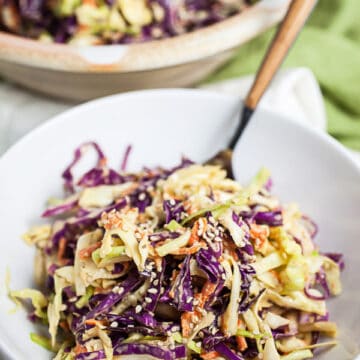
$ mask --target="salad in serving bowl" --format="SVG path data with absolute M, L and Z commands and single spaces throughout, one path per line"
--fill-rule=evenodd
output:
M 115 0 L 88 0 L 84 1 L 74 0 L 31 0 L 27 1 L 7 0 L 1 3 L 0 23 L 6 31 L 47 42 L 66 43 L 77 45 L 91 45 L 129 43 L 148 41 L 179 35 L 220 21 L 240 12 L 252 3 L 248 0 Z

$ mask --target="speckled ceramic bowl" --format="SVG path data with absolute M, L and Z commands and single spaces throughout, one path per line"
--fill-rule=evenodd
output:
M 289 0 L 262 0 L 241 13 L 219 23 L 173 38 L 139 44 L 77 47 L 66 45 L 48 44 L 0 32 L 0 75 L 27 87 L 53 96 L 76 100 L 84 100 L 118 92 L 144 88 L 179 87 L 190 86 L 202 79 L 226 61 L 239 46 L 280 21 L 286 10 Z

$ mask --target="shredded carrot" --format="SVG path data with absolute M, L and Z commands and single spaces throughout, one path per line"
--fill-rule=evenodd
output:
M 69 331 L 70 330 L 69 327 L 68 323 L 64 320 L 59 322 L 59 326 L 65 331 Z
M 171 284 L 173 284 L 179 272 L 179 271 L 174 269 L 171 276 L 170 280 Z M 174 290 L 172 287 L 169 292 L 169 296 L 172 298 L 174 298 L 175 294 L 174 295 Z
M 203 241 L 201 241 L 197 243 L 188 248 L 181 248 L 177 250 L 170 253 L 170 254 L 175 255 L 190 255 L 195 253 L 199 251 L 199 249 L 206 246 L 206 243 Z
M 101 167 L 105 167 L 107 164 L 107 158 L 101 158 L 98 164 Z M 85 4 L 92 5 L 96 6 L 96 0 L 83 0 L 84 5 Z
M 173 271 L 170 279 L 171 283 L 174 282 L 179 272 L 179 270 L 174 269 Z
M 156 268 L 159 269 L 161 269 L 162 265 L 162 258 L 159 256 L 154 256 L 153 260 L 154 260 Z
M 238 350 L 241 352 L 247 349 L 247 343 L 245 337 L 241 336 L 237 336 L 235 337 L 236 341 Z M 238 319 L 238 328 L 241 328 L 242 322 L 242 320 L 240 319 Z
M 199 223 L 197 220 L 192 228 L 190 237 L 188 243 L 190 246 L 194 244 L 194 243 L 199 241 L 198 231 L 199 229 Z
M 190 337 L 191 333 L 191 330 L 190 325 L 192 321 L 191 321 L 194 314 L 194 312 L 185 312 L 181 315 L 181 319 L 182 335 L 185 339 L 186 338 Z
M 227 240 L 224 240 L 223 243 L 224 249 L 226 249 L 227 253 L 232 256 L 235 261 L 239 261 L 238 254 L 237 256 L 236 250 L 237 248 L 235 244 L 234 243 Z
M 280 276 L 278 272 L 274 270 L 270 270 L 269 273 L 271 273 L 279 282 L 280 280 Z
M 181 316 L 181 320 L 182 334 L 184 338 L 188 338 L 191 334 L 192 331 L 190 325 L 192 323 L 195 316 L 200 320 L 203 316 L 200 310 L 204 307 L 206 302 L 210 295 L 214 292 L 216 288 L 216 284 L 214 284 L 209 281 L 207 281 L 204 285 L 201 292 L 194 295 L 194 299 L 198 300 L 198 305 L 196 306 L 194 311 L 188 312 L 184 312 Z
M 65 237 L 62 237 L 59 242 L 59 246 L 57 256 L 59 262 L 62 263 L 64 262 L 64 256 L 66 248 L 67 240 Z
M 88 247 L 81 250 L 80 249 L 79 255 L 80 259 L 85 259 L 90 257 L 93 251 L 94 251 L 101 246 L 101 242 L 98 242 Z
M 235 337 L 236 341 L 238 350 L 241 352 L 247 349 L 247 344 L 245 338 L 242 336 L 237 336 Z
M 87 319 L 89 320 L 85 320 L 85 324 L 88 325 L 98 326 L 102 326 L 106 323 L 104 321 L 100 321 L 93 319 Z
M 76 355 L 87 352 L 87 350 L 85 346 L 78 344 L 77 344 L 74 350 Z
M 268 240 L 269 232 L 269 228 L 266 226 L 262 225 L 252 224 L 250 228 L 250 232 L 251 238 L 256 241 L 254 241 L 254 246 L 256 250 L 264 254 L 268 249 L 270 245 L 269 241 Z
M 211 295 L 213 294 L 215 290 L 217 285 L 208 281 L 205 283 L 200 294 L 199 303 L 199 307 L 202 308 L 203 308 L 206 302 L 210 296 Z
M 103 288 L 104 287 L 96 287 L 94 290 L 94 294 L 103 294 L 108 292 L 108 290 Z
M 83 24 L 79 24 L 78 26 L 78 30 L 81 34 L 81 32 L 86 32 L 88 31 L 90 27 L 87 25 Z
M 252 238 L 256 239 L 260 239 L 262 241 L 266 241 L 269 235 L 269 230 L 267 226 L 259 225 L 255 224 L 251 224 L 250 230 L 250 234 Z
M 208 352 L 200 355 L 200 357 L 204 360 L 211 360 L 221 356 L 217 351 L 210 351 L 212 352 Z
M 109 230 L 117 228 L 121 228 L 123 222 L 121 217 L 120 213 L 113 210 L 113 211 L 107 213 L 105 212 L 102 213 L 101 217 L 101 221 L 103 225 L 106 230 Z
M 206 218 L 199 218 L 195 223 L 191 231 L 191 235 L 188 242 L 188 246 L 189 244 L 190 246 L 199 241 L 199 237 L 198 233 L 200 226 L 200 222 L 202 225 L 203 232 L 206 232 L 207 222 Z

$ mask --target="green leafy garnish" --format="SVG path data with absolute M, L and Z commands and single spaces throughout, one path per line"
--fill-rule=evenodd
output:
M 265 337 L 271 337 L 271 335 L 266 333 L 263 333 L 255 334 L 251 332 L 244 329 L 238 329 L 236 333 L 237 336 L 241 336 L 253 339 L 261 339 Z
M 99 264 L 101 260 L 105 262 L 117 257 L 121 256 L 126 254 L 126 250 L 125 246 L 114 246 L 108 254 L 103 258 L 101 258 L 100 253 L 100 249 L 96 249 L 96 250 L 92 252 L 91 257 L 95 264 Z
M 41 335 L 34 333 L 30 333 L 30 340 L 42 347 L 49 351 L 54 351 L 53 347 L 51 345 L 51 339 Z
M 164 228 L 170 231 L 175 231 L 182 227 L 181 226 L 177 221 L 173 220 L 171 220 L 168 224 L 164 225 Z
M 202 353 L 201 352 L 201 347 L 200 347 L 192 340 L 187 343 L 187 347 L 194 352 L 198 354 Z
M 79 309 L 85 306 L 88 302 L 90 298 L 94 293 L 94 288 L 92 286 L 88 286 L 86 290 L 86 294 L 81 297 L 75 304 L 75 306 Z
M 173 332 L 172 336 L 171 336 L 174 341 L 178 343 L 182 343 L 183 341 L 182 335 L 178 332 L 174 333 Z

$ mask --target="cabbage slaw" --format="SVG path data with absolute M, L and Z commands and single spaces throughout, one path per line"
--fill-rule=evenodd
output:
M 45 42 L 67 43 L 75 45 L 124 44 L 154 40 L 179 35 L 215 23 L 235 14 L 250 6 L 253 1 L 247 0 L 53 0 L 2 0 L 0 4 L 0 27 L 19 35 L 38 39 Z
M 56 353 L 56 360 L 133 359 L 155 359 L 298 360 L 311 358 L 318 347 L 333 346 L 335 341 L 323 341 L 321 336 L 336 338 L 336 324 L 330 321 L 325 300 L 341 293 L 340 273 L 344 265 L 342 255 L 333 253 L 320 253 L 313 241 L 318 227 L 293 204 L 284 206 L 271 193 L 271 179 L 267 169 L 262 169 L 247 187 L 242 187 L 217 166 L 195 164 L 186 159 L 173 169 L 144 169 L 138 173 L 118 172 L 108 166 L 105 155 L 96 143 L 88 142 L 76 149 L 73 160 L 63 174 L 66 198 L 52 201 L 42 216 L 53 219 L 52 223 L 31 228 L 24 236 L 26 242 L 36 247 L 35 278 L 40 290 L 28 289 L 9 292 L 14 301 L 31 302 L 30 320 L 48 326 L 49 338 L 31 333 L 31 340 Z M 90 148 L 97 153 L 98 163 L 75 182 L 72 170 Z

